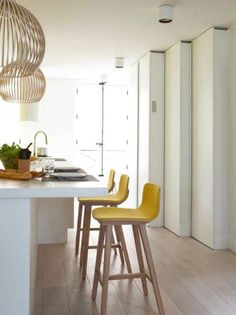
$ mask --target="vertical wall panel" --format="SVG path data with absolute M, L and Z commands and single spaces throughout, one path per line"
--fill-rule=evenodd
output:
M 214 160 L 214 223 L 215 227 L 214 232 L 214 248 L 228 248 L 228 217 L 229 213 L 228 192 L 229 188 L 228 181 L 228 140 L 229 134 L 228 130 L 229 96 L 229 31 L 214 30 L 214 100 L 214 116 L 213 118 L 214 128 L 213 138 Z
M 138 200 L 141 202 L 143 186 L 147 182 L 152 182 L 161 185 L 161 212 L 157 219 L 150 224 L 153 226 L 163 226 L 163 195 L 164 189 L 163 185 L 164 169 L 164 54 L 156 52 L 149 52 L 139 60 L 139 112 L 138 153 Z
M 193 41 L 193 121 L 193 150 L 192 187 L 193 191 L 192 198 L 192 235 L 209 246 L 213 247 L 214 240 L 213 237 L 214 230 L 213 219 L 213 137 L 213 38 L 214 32 L 210 30 Z
M 139 62 L 139 104 L 138 108 L 139 112 L 138 117 L 138 162 L 138 203 L 140 203 L 142 199 L 143 184 L 149 181 L 149 149 L 150 151 L 149 142 L 149 126 L 150 120 L 149 122 L 150 100 L 150 55 L 146 54 Z
M 229 247 L 232 251 L 236 252 L 236 195 L 235 191 L 236 183 L 236 126 L 236 87 L 235 89 L 236 83 L 236 25 L 230 28 L 231 55 L 230 58 L 230 97 L 229 120 L 229 144 L 230 142 L 229 151 L 229 167 L 230 171 L 229 178 L 229 207 L 230 211 L 229 228 Z
M 181 236 L 187 236 L 191 235 L 191 44 L 179 42 L 166 51 L 165 59 L 165 206 L 164 225 L 175 233 Z
M 223 140 L 222 135 L 226 135 L 227 123 L 226 117 L 227 115 L 228 101 L 227 97 L 228 91 L 228 73 L 228 31 L 211 29 L 193 41 L 193 135 L 192 140 L 193 144 L 192 191 L 192 235 L 197 239 L 212 248 L 227 248 L 227 219 L 228 215 L 227 192 L 227 146 L 225 140 Z
M 129 100 L 128 105 L 128 117 L 129 131 L 127 135 L 128 143 L 128 168 L 127 172 L 130 177 L 129 186 L 129 195 L 128 202 L 130 207 L 137 207 L 138 203 L 137 196 L 137 168 L 138 164 L 137 159 L 138 154 L 137 150 L 138 146 L 138 134 L 137 136 L 138 128 L 138 90 L 139 70 L 139 66 L 137 62 L 136 64 L 131 67 L 130 74 Z

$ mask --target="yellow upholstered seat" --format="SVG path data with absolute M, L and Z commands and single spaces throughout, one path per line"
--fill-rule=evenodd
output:
M 129 178 L 127 175 L 121 175 L 118 191 L 116 193 L 105 195 L 107 196 L 87 197 L 83 197 L 79 198 L 79 201 L 82 203 L 92 203 L 92 205 L 118 205 L 125 201 L 126 200 L 128 196 L 128 192 Z
M 98 220 L 100 224 L 100 228 L 98 246 L 95 268 L 92 295 L 92 300 L 96 299 L 98 285 L 99 281 L 102 286 L 101 312 L 100 314 L 105 315 L 107 308 L 108 284 L 110 280 L 132 279 L 141 278 L 144 295 L 148 295 L 148 289 L 146 279 L 149 279 L 152 283 L 160 315 L 164 315 L 165 313 L 159 287 L 157 280 L 155 269 L 147 234 L 145 224 L 155 218 L 160 213 L 160 187 L 154 184 L 147 183 L 144 187 L 142 202 L 140 206 L 136 209 L 124 208 L 114 208 L 116 207 L 107 208 L 103 207 L 94 209 L 93 214 L 94 219 Z M 123 224 L 131 224 L 133 230 L 134 238 L 138 261 L 139 273 L 118 274 L 112 275 L 109 274 L 110 266 L 110 260 L 112 237 L 112 230 L 113 226 L 120 229 Z M 105 240 L 104 263 L 103 274 L 100 273 L 104 243 L 104 238 Z M 149 272 L 147 272 L 144 266 L 143 254 L 143 250 L 145 254 Z M 141 248 L 141 241 L 144 249 Z
M 136 221 L 149 222 L 153 220 L 158 215 L 160 210 L 159 206 L 160 202 L 160 187 L 152 184 L 146 184 L 144 188 L 143 195 L 142 203 L 139 207 L 134 209 L 126 208 L 105 207 L 97 208 L 93 210 L 93 218 L 99 221 L 103 221 L 106 220 L 111 221 L 115 220 L 116 221 Z

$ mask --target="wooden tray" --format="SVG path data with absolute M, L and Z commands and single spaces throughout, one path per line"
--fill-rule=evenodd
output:
M 9 169 L 3 170 L 0 169 L 0 178 L 11 179 L 18 179 L 22 180 L 41 177 L 45 174 L 44 173 L 43 171 L 39 172 L 31 171 L 32 172 L 27 172 L 16 170 Z
M 11 179 L 18 179 L 22 180 L 26 179 L 30 179 L 32 178 L 32 174 L 30 172 L 26 172 L 17 170 L 12 170 L 9 169 L 5 170 L 0 170 L 0 178 Z

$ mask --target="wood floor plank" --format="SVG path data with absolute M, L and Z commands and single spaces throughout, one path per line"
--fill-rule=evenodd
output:
M 119 298 L 124 306 L 124 308 L 127 314 L 129 314 L 136 315 L 134 314 L 144 315 L 148 314 L 152 315 L 157 314 L 157 307 L 152 308 L 152 307 L 149 302 L 149 297 L 145 297 L 140 291 L 138 287 L 136 285 L 135 281 L 124 280 L 122 281 L 112 281 L 112 285 L 115 287 L 117 295 L 119 295 Z
M 128 314 L 125 309 L 125 307 L 120 299 L 119 295 L 118 295 L 112 282 L 113 281 L 109 281 L 108 293 L 107 310 L 107 314 L 118 315 L 123 315 Z M 101 296 L 102 290 L 100 285 L 98 285 L 97 297 L 95 302 L 100 313 L 101 305 Z M 89 272 L 87 276 L 90 284 L 92 290 L 93 278 L 94 274 L 93 272 Z M 119 258 L 118 256 L 115 257 Z
M 56 288 L 61 288 L 65 287 L 65 276 L 63 260 L 64 250 L 65 245 L 57 244 L 54 244 L 50 245 L 45 245 L 44 251 L 43 272 L 43 288 L 51 287 Z
M 68 299 L 66 288 L 57 287 L 53 288 L 51 287 L 49 288 L 43 288 L 42 309 L 42 314 L 45 315 L 70 315 L 70 313 Z
M 43 297 L 42 304 L 45 305 L 66 305 L 68 300 L 67 299 L 67 292 L 65 287 L 63 288 L 59 288 L 57 287 L 53 288 L 49 287 L 51 288 L 44 288 L 43 291 Z
M 148 232 L 166 314 L 171 315 L 236 315 L 236 255 L 228 251 L 214 251 L 191 238 L 180 238 L 164 228 L 148 228 Z M 92 285 L 96 251 L 90 249 L 88 260 L 88 275 L 83 281 L 78 259 L 74 255 L 75 230 L 69 230 L 68 243 L 64 245 L 55 244 L 51 245 L 40 245 L 38 252 L 38 261 L 36 285 L 34 315 L 98 315 L 100 311 L 101 295 L 101 288 L 99 284 L 97 300 L 93 302 L 91 298 Z M 150 315 L 158 314 L 156 303 L 151 284 L 148 282 L 149 297 L 143 297 L 141 281 L 136 279 L 132 281 L 110 281 L 108 297 L 108 314 L 117 315 Z M 137 271 L 138 267 L 132 234 L 130 228 L 124 228 L 132 268 Z M 126 272 L 125 267 L 121 266 L 119 257 L 111 254 L 111 273 Z M 97 244 L 97 233 L 92 233 L 91 244 Z
M 168 262 L 170 268 L 176 270 L 180 279 L 179 281 L 193 293 L 208 310 L 211 314 L 222 314 L 223 311 L 226 314 L 235 314 L 235 309 L 236 297 L 235 293 L 236 284 L 234 287 L 230 285 L 225 274 L 224 265 L 220 263 L 221 268 L 218 267 L 219 262 L 216 256 L 221 260 L 223 256 L 231 258 L 231 253 L 227 251 L 213 251 L 201 244 L 202 250 L 200 253 L 198 243 L 196 248 L 188 245 L 193 241 L 190 239 L 181 239 L 172 235 L 168 235 L 165 239 L 166 248 L 159 248 L 159 258 L 164 260 L 166 265 Z M 161 239 L 156 237 L 156 233 L 150 234 L 150 237 L 155 245 L 158 242 L 162 243 Z M 231 276 L 235 278 L 235 272 L 231 270 Z M 235 268 L 236 262 L 236 258 L 232 267 Z M 168 243 L 167 238 L 170 238 Z M 227 275 L 229 272 L 227 269 Z
M 81 280 L 77 282 L 77 286 L 67 288 L 69 304 L 71 315 L 79 315 L 84 314 L 99 315 L 99 312 L 96 303 L 92 301 L 91 296 L 91 287 L 86 277 L 86 280 L 81 279 Z
M 42 306 L 35 306 L 33 311 L 33 315 L 42 315 Z
M 42 308 L 42 315 L 70 315 L 70 311 L 68 305 L 43 305 Z

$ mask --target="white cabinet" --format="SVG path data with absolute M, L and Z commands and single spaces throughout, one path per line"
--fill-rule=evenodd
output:
M 130 177 L 129 186 L 129 195 L 130 207 L 138 207 L 137 184 L 137 149 L 138 139 L 137 135 L 138 127 L 138 87 L 139 69 L 139 65 L 137 62 L 130 70 L 130 82 L 128 96 L 128 124 L 129 128 L 127 133 L 128 147 L 128 168 L 127 172 Z
M 164 226 L 180 236 L 191 236 L 191 43 L 179 42 L 165 52 L 165 188 L 164 195 L 165 207 Z
M 228 110 L 228 87 L 229 69 L 228 65 L 229 55 L 229 33 L 227 30 L 211 29 L 193 41 L 193 113 L 192 118 L 193 124 L 192 147 L 192 236 L 212 248 L 218 249 L 227 248 L 228 244 L 228 206 L 227 151 L 228 147 L 227 140 L 227 132 L 228 124 L 227 120 Z
M 164 53 L 154 52 L 147 52 L 138 62 L 138 95 L 137 99 L 138 103 L 138 141 L 137 157 L 138 155 L 137 172 L 138 176 L 137 183 L 138 203 L 141 203 L 143 187 L 146 182 L 152 182 L 161 186 L 161 212 L 157 219 L 152 222 L 151 225 L 156 226 L 163 226 L 163 187 L 164 165 Z

